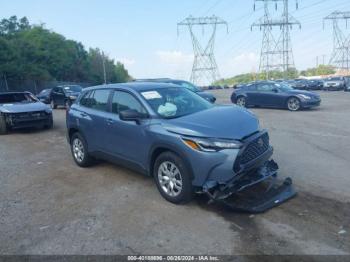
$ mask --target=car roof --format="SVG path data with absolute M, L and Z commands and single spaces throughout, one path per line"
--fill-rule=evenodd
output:
M 173 87 L 180 88 L 178 87 L 180 86 L 169 83 L 155 82 L 148 81 L 140 82 L 142 81 L 138 81 L 136 82 L 120 83 L 116 84 L 112 84 L 100 85 L 87 88 L 83 90 L 86 91 L 100 89 L 104 88 L 117 89 L 123 89 L 128 90 L 143 91 L 159 89 Z

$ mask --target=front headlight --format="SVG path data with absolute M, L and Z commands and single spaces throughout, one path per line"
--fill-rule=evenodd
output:
M 242 144 L 241 142 L 233 140 L 222 140 L 214 139 L 194 138 L 182 138 L 184 143 L 191 148 L 198 151 L 211 152 L 215 152 L 226 149 L 237 149 L 241 148 Z
M 311 97 L 306 95 L 300 94 L 299 96 L 304 99 L 307 100 L 311 99 Z

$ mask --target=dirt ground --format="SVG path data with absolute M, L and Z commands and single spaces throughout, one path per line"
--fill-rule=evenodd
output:
M 289 112 L 284 110 L 253 108 L 253 112 L 259 116 L 261 125 L 269 130 L 271 141 L 275 149 L 274 158 L 279 164 L 281 177 L 292 177 L 299 196 L 263 214 L 255 215 L 235 213 L 216 205 L 208 205 L 204 196 L 199 196 L 190 205 L 178 206 L 166 202 L 157 191 L 152 179 L 123 168 L 104 162 L 87 169 L 78 168 L 73 161 L 65 136 L 65 110 L 60 108 L 54 111 L 55 128 L 51 130 L 28 130 L 16 132 L 0 137 L 0 254 L 224 254 L 228 255 L 249 254 L 350 254 L 350 93 L 338 92 L 320 93 L 323 99 L 321 108 L 298 112 Z M 220 103 L 228 103 L 232 90 L 213 90 Z

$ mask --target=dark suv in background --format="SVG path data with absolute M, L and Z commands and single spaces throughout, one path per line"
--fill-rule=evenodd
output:
M 95 157 L 121 164 L 153 177 L 162 196 L 169 201 L 175 203 L 182 203 L 190 201 L 196 192 L 206 193 L 211 199 L 219 201 L 259 183 L 276 177 L 277 164 L 270 159 L 273 153 L 267 131 L 260 128 L 258 119 L 252 113 L 241 107 L 230 105 L 215 106 L 195 93 L 177 85 L 151 82 L 135 82 L 131 83 L 104 85 L 85 89 L 77 102 L 73 104 L 67 112 L 67 135 L 73 157 L 78 166 L 85 167 L 91 165 Z M 289 179 L 273 194 L 264 199 L 264 205 L 260 201 L 264 194 L 259 194 L 259 205 L 252 209 L 256 212 L 263 211 L 284 201 L 295 195 Z
M 82 87 L 78 85 L 65 85 L 63 86 L 58 86 L 53 88 L 50 94 L 50 101 L 51 107 L 55 109 L 59 106 L 64 106 L 68 109 L 72 104 L 75 101 L 82 91 Z

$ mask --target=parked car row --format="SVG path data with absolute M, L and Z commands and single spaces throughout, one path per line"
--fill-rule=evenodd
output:
M 285 80 L 279 80 L 275 82 L 282 82 L 287 84 L 296 89 L 301 90 L 310 90 L 310 91 L 314 90 L 335 91 L 348 91 L 350 87 L 349 78 L 350 77 L 337 76 L 333 76 L 335 77 L 330 77 L 323 79 L 315 79 L 309 80 L 305 79 Z
M 68 109 L 71 105 L 77 98 L 82 91 L 82 87 L 78 85 L 66 85 L 62 86 L 58 86 L 51 89 L 45 89 L 40 92 L 37 96 L 40 101 L 46 104 L 50 104 L 52 109 L 56 109 L 58 105 L 59 106 L 64 106 Z

